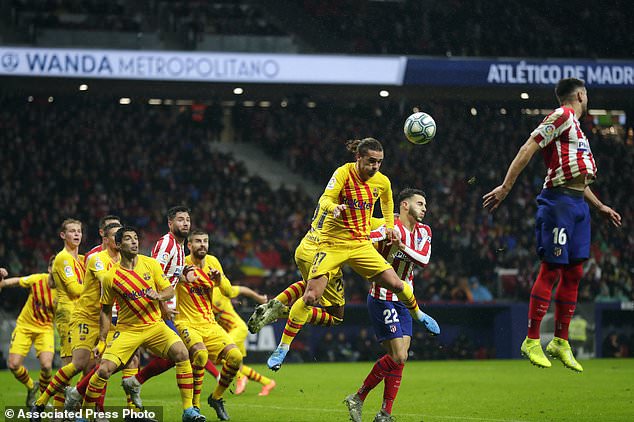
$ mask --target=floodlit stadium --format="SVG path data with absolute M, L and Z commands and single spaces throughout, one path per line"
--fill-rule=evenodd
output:
M 634 279 L 631 182 L 634 176 L 634 72 L 632 23 L 626 0 L 582 1 L 572 7 L 547 2 L 366 0 L 350 1 L 145 1 L 0 0 L 0 181 L 0 381 L 5 385 L 0 404 L 8 420 L 265 421 L 627 421 L 634 412 L 630 391 L 634 365 Z

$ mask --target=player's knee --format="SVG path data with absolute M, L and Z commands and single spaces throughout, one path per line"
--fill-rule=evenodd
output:
M 333 316 L 333 318 L 339 320 L 335 322 L 335 324 L 339 324 L 339 323 L 343 322 L 344 316 L 344 306 L 340 305 L 333 305 L 335 306 L 330 306 L 325 308 L 328 313 Z
M 46 375 L 47 374 L 51 374 L 52 372 L 52 363 L 43 363 L 45 364 L 41 364 L 40 369 L 41 372 Z
M 340 325 L 343 321 L 343 319 L 341 318 L 339 318 L 335 316 L 333 316 L 333 325 Z
M 7 368 L 13 372 L 14 372 L 20 368 L 22 366 L 20 362 L 16 360 L 10 359 L 8 359 L 7 364 Z
M 243 357 L 238 348 L 234 347 L 226 351 L 225 358 L 225 359 L 228 365 L 232 367 L 239 367 L 242 363 Z
M 191 358 L 192 365 L 200 367 L 204 367 L 206 365 L 208 358 L 208 351 L 205 349 L 199 349 L 197 350 L 196 350 L 192 353 Z
M 96 372 L 99 377 L 103 379 L 109 379 L 112 374 L 116 368 L 115 369 L 113 365 L 104 364 L 103 361 Z
M 390 356 L 395 363 L 399 364 L 403 364 L 407 361 L 407 357 L 408 357 L 407 351 L 397 351 L 393 353 Z

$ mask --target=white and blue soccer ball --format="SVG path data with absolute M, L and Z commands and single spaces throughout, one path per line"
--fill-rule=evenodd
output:
M 417 112 L 410 115 L 406 120 L 404 126 L 404 133 L 408 141 L 414 144 L 421 145 L 429 143 L 434 137 L 436 133 L 436 124 L 433 118 L 429 114 L 422 112 Z

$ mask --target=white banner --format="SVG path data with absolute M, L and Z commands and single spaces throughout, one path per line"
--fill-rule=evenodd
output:
M 50 77 L 83 77 L 87 78 L 217 82 L 268 83 L 325 84 L 402 85 L 406 61 L 406 57 L 362 57 L 340 56 L 229 53 L 179 52 L 112 50 L 26 48 L 0 47 L 0 75 Z

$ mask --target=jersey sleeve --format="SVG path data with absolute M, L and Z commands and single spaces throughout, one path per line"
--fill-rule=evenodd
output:
M 221 273 L 221 278 L 220 283 L 218 287 L 223 295 L 229 298 L 233 298 L 238 296 L 240 290 L 238 286 L 233 286 L 228 278 L 226 277 L 222 267 L 219 261 L 216 257 L 210 256 L 206 256 L 209 266 L 217 270 Z
M 113 268 L 112 271 L 110 271 L 105 275 L 101 281 L 101 292 L 100 303 L 103 305 L 108 305 L 112 306 L 115 300 L 115 293 L 113 287 L 113 278 L 115 271 Z
M 547 146 L 555 139 L 566 129 L 570 126 L 570 110 L 562 107 L 557 109 L 547 116 L 535 130 L 531 134 L 531 136 L 539 145 L 541 149 Z
M 411 248 L 406 245 L 403 251 L 413 262 L 420 266 L 424 266 L 428 264 L 431 256 L 431 244 L 432 234 L 431 229 L 428 225 L 423 225 L 420 229 L 422 234 L 421 238 L 422 240 L 420 246 L 416 246 L 416 248 Z
M 83 291 L 83 286 L 80 282 L 73 268 L 72 262 L 71 262 L 58 254 L 53 263 L 53 273 L 57 288 L 61 284 L 72 299 L 80 296 Z
M 392 191 L 391 187 L 391 183 L 388 178 L 384 175 L 383 188 L 380 197 L 382 214 L 385 222 L 386 229 L 394 228 L 394 203 Z
M 163 269 L 159 262 L 155 260 L 148 260 L 151 264 L 152 275 L 154 280 L 157 288 L 157 293 L 168 288 L 172 286 L 168 279 L 166 275 L 164 274 Z
M 175 249 L 173 246 L 173 242 L 171 242 L 169 238 L 163 237 L 156 243 L 151 253 L 151 257 L 155 259 L 160 265 L 163 272 L 170 261 Z
M 86 263 L 86 272 L 91 271 L 100 282 L 103 278 L 108 271 L 105 264 L 99 255 L 99 253 L 89 255 L 88 260 Z
M 327 212 L 331 213 L 338 204 L 339 206 L 339 194 L 345 182 L 346 176 L 346 171 L 344 167 L 339 167 L 333 174 L 319 200 L 319 207 Z
M 28 276 L 20 277 L 18 282 L 21 287 L 28 288 L 30 287 L 44 277 L 48 278 L 48 274 L 33 274 Z

